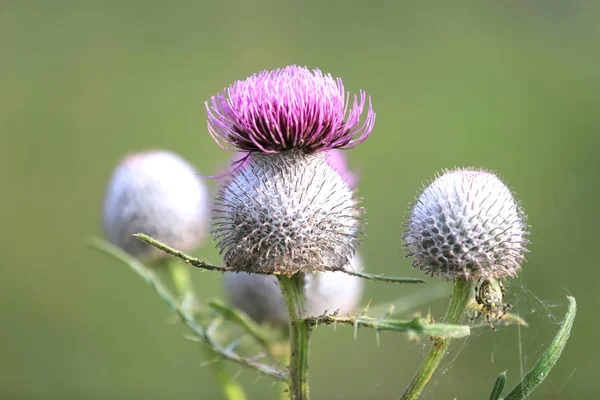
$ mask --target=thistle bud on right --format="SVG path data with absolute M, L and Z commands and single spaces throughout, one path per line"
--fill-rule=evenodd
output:
M 413 257 L 413 266 L 433 275 L 437 275 L 450 279 L 476 280 L 482 277 L 499 278 L 516 275 L 521 267 L 526 249 L 528 231 L 525 221 L 526 217 L 520 205 L 508 187 L 494 174 L 485 170 L 455 169 L 444 173 L 423 190 L 410 213 L 404 237 L 404 243 L 408 256 Z

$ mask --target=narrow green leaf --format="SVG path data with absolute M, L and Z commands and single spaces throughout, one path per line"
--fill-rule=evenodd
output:
M 489 400 L 499 400 L 502 393 L 504 389 L 506 382 L 506 371 L 503 371 L 497 378 L 495 382 L 494 386 L 490 395 Z
M 569 296 L 569 308 L 560 328 L 551 344 L 548 348 L 542 355 L 536 364 L 526 375 L 523 379 L 503 400 L 519 400 L 526 397 L 545 379 L 560 357 L 570 335 L 571 330 L 576 314 L 576 303 L 575 298 Z

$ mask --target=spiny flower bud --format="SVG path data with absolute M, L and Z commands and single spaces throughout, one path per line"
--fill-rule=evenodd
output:
M 369 136 L 375 121 L 375 116 L 369 99 L 367 114 L 364 123 L 360 123 L 361 116 L 366 105 L 366 94 L 360 91 L 360 101 L 355 94 L 351 108 L 349 102 L 349 95 L 345 90 L 340 78 L 335 79 L 329 74 L 324 74 L 317 69 L 311 71 L 304 67 L 290 66 L 281 69 L 261 72 L 233 84 L 222 93 L 211 98 L 211 103 L 205 102 L 208 115 L 208 129 L 215 140 L 222 148 L 232 148 L 244 152 L 258 151 L 268 153 L 273 153 L 293 149 L 298 149 L 308 153 L 337 148 L 351 148 L 362 142 Z
M 131 154 L 124 158 L 114 172 L 108 185 L 103 208 L 103 225 L 106 238 L 112 243 L 133 255 L 142 258 L 160 258 L 165 254 L 131 235 L 137 233 L 145 233 L 169 245 L 184 251 L 192 251 L 200 244 L 205 235 L 208 213 L 207 190 L 204 183 L 189 163 L 174 153 L 162 150 L 156 150 Z
M 352 191 L 342 176 L 329 166 L 323 153 L 306 154 L 296 149 L 276 154 L 252 153 L 244 166 L 234 170 L 229 182 L 221 189 L 217 199 L 212 229 L 227 266 L 250 272 L 283 273 L 290 275 L 299 272 L 309 273 L 328 268 L 341 268 L 347 264 L 354 251 L 359 224 L 360 211 Z
M 285 302 L 279 286 L 278 280 L 275 276 L 254 274 L 240 272 L 223 274 L 225 291 L 232 304 L 247 313 L 251 318 L 260 323 L 266 322 L 276 326 L 285 326 L 288 322 L 288 314 Z M 305 275 L 305 313 L 310 316 L 319 316 L 324 314 L 337 312 L 341 315 L 352 313 L 359 304 L 363 290 L 363 280 L 341 272 L 319 272 L 314 274 Z M 362 270 L 362 261 L 357 253 L 344 269 L 358 271 Z
M 525 214 L 509 189 L 497 176 L 484 170 L 456 169 L 444 173 L 427 186 L 417 200 L 411 212 L 404 238 L 407 254 L 413 258 L 413 265 L 425 272 L 451 279 L 475 280 L 481 277 L 500 278 L 517 274 L 524 259 L 528 235 Z

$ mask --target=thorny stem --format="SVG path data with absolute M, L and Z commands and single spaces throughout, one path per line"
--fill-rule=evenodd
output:
M 290 399 L 290 395 L 289 386 L 286 382 L 279 382 L 278 385 L 279 397 L 278 395 L 279 400 L 288 400 Z M 288 366 L 290 362 L 289 353 L 284 355 L 280 358 L 281 365 L 286 366 Z
M 278 276 L 281 289 L 285 299 L 289 317 L 290 337 L 289 388 L 291 400 L 309 400 L 308 372 L 309 342 L 310 326 L 302 316 L 304 311 L 305 296 L 304 289 L 304 274 L 298 273 L 290 277 L 283 275 Z
M 178 295 L 181 306 L 184 311 L 194 310 L 199 304 L 197 297 L 194 291 L 189 270 L 187 265 L 175 262 L 168 262 L 166 266 L 169 274 L 170 280 Z M 228 372 L 224 364 L 220 360 L 210 363 L 210 366 L 220 384 L 222 392 L 227 400 L 246 400 L 247 398 L 242 387 Z M 215 356 L 215 353 L 209 346 L 203 345 L 201 349 L 206 359 L 209 360 Z M 185 304 L 190 304 L 189 308 Z
M 232 268 L 225 266 L 216 266 L 199 259 L 191 256 L 179 250 L 173 248 L 143 233 L 137 233 L 134 236 L 146 243 L 147 243 L 169 254 L 181 259 L 186 263 L 198 268 L 223 272 L 239 272 L 238 269 Z M 423 283 L 424 280 L 416 278 L 390 277 L 379 275 L 368 274 L 363 272 L 351 271 L 345 269 L 325 268 L 326 271 L 339 272 L 369 280 L 396 283 Z M 257 274 L 272 275 L 268 272 L 256 271 Z
M 358 329 L 358 327 L 365 327 L 375 329 L 377 332 L 386 330 L 391 331 L 404 332 L 410 335 L 417 335 L 422 334 L 439 338 L 460 338 L 469 336 L 470 330 L 469 326 L 446 324 L 432 324 L 420 317 L 413 318 L 412 320 L 405 320 L 381 318 L 375 318 L 363 316 L 347 316 L 324 315 L 317 317 L 306 317 L 305 320 L 310 326 L 315 326 L 319 324 L 342 324 L 351 325 Z
M 231 347 L 224 347 L 218 344 L 194 319 L 180 304 L 163 283 L 156 277 L 154 273 L 147 268 L 136 259 L 117 247 L 101 239 L 93 238 L 90 241 L 90 245 L 94 248 L 121 261 L 127 265 L 136 273 L 149 284 L 164 302 L 180 317 L 183 322 L 197 337 L 201 341 L 210 347 L 220 357 L 235 362 L 243 367 L 253 369 L 261 373 L 279 381 L 285 381 L 289 378 L 286 373 L 274 367 L 260 363 L 253 359 L 243 357 L 237 353 Z
M 437 337 L 435 336 L 433 346 L 421 365 L 418 371 L 400 399 L 401 400 L 413 400 L 418 398 L 425 386 L 429 381 L 443 358 L 447 352 L 451 340 Z M 452 298 L 444 320 L 445 324 L 455 324 L 459 323 L 464 314 L 472 295 L 473 284 L 469 281 L 461 280 L 455 282 Z
M 369 280 L 394 283 L 406 283 L 410 284 L 419 283 L 424 283 L 425 281 L 419 278 L 390 277 L 382 275 L 370 274 L 362 272 L 343 269 L 325 269 L 333 272 L 342 272 L 347 274 L 353 276 L 364 279 Z

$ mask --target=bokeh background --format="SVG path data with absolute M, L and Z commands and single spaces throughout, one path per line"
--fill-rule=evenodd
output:
M 497 333 L 482 327 L 455 349 L 422 397 L 433 399 L 486 399 L 497 374 L 508 369 L 509 387 L 534 363 L 552 337 L 566 309 L 566 296 L 572 292 L 580 306 L 572 337 L 559 363 L 532 399 L 591 399 L 600 396 L 600 381 L 597 377 L 599 284 L 594 274 L 597 268 L 600 123 L 599 7 L 597 2 L 536 0 L 508 2 L 292 1 L 5 1 L 0 2 L 0 221 L 0 397 L 8 399 L 160 399 L 219 399 L 219 389 L 195 344 L 182 338 L 185 328 L 171 322 L 170 314 L 154 293 L 124 266 L 86 247 L 86 237 L 100 234 L 100 211 L 105 184 L 118 161 L 128 152 L 163 147 L 179 152 L 206 175 L 215 174 L 230 156 L 216 146 L 207 133 L 203 102 L 231 82 L 261 70 L 297 64 L 315 67 L 342 77 L 349 91 L 366 90 L 372 97 L 377 116 L 375 131 L 366 143 L 347 153 L 362 177 L 361 188 L 368 223 L 361 250 L 369 271 L 417 277 L 401 248 L 402 222 L 417 189 L 438 170 L 454 166 L 475 166 L 496 169 L 519 195 L 530 218 L 532 249 L 520 278 L 509 283 L 509 299 L 532 326 L 528 328 L 502 327 Z M 394 399 L 403 391 L 428 347 L 428 340 L 410 341 L 402 334 L 384 333 L 378 347 L 373 331 L 360 331 L 355 342 L 352 328 L 320 329 L 314 334 L 311 369 L 312 393 L 315 399 Z M 365 296 L 380 304 L 421 289 L 413 287 L 368 282 Z M 252 399 L 275 399 L 276 391 L 269 380 L 244 370 L 239 377 Z M 194 274 L 198 291 L 205 297 L 221 296 L 219 274 Z M 417 308 L 441 319 L 447 298 Z M 209 241 L 197 252 L 215 263 L 221 260 Z

